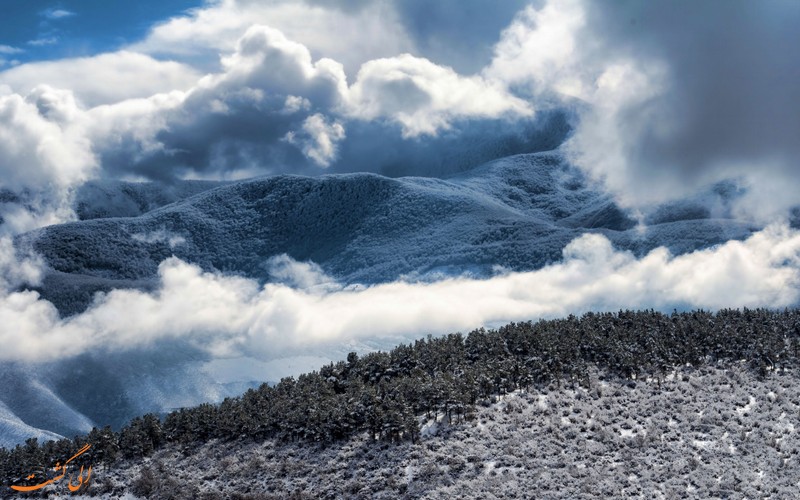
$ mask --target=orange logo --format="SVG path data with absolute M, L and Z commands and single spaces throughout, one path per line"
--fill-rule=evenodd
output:
M 68 464 L 79 456 L 84 453 L 90 448 L 91 444 L 86 444 L 73 456 L 66 461 L 63 465 L 58 461 L 52 471 L 56 472 L 61 471 L 61 474 L 40 484 L 29 486 L 11 486 L 12 490 L 23 492 L 35 491 L 60 480 L 66 475 Z M 88 483 L 91 476 L 92 467 L 90 464 L 85 479 L 83 476 L 84 470 L 84 466 L 82 465 L 78 474 L 77 484 L 73 485 L 73 476 L 71 473 L 68 484 L 68 487 L 71 492 L 76 492 Z M 25 478 L 29 480 L 34 478 L 36 474 L 31 474 Z

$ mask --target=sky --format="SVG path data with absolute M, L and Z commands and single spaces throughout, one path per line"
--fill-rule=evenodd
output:
M 409 338 L 428 328 L 441 332 L 500 321 L 558 315 L 592 308 L 791 305 L 798 301 L 798 234 L 785 223 L 788 212 L 798 205 L 800 136 L 800 55 L 800 2 L 792 0 L 753 1 L 472 0 L 254 0 L 105 2 L 79 0 L 59 2 L 6 2 L 0 25 L 0 226 L 6 295 L 0 301 L 0 320 L 20 325 L 28 342 L 8 356 L 34 351 L 49 359 L 61 353 L 81 354 L 93 345 L 124 346 L 183 335 L 214 356 L 300 354 L 309 346 L 370 338 Z M 311 263 L 289 263 L 288 267 L 324 289 L 282 284 L 263 286 L 242 278 L 210 274 L 175 258 L 162 263 L 160 292 L 114 291 L 81 316 L 62 318 L 33 292 L 17 292 L 18 284 L 35 282 L 41 276 L 41 262 L 13 248 L 9 236 L 75 218 L 71 200 L 76 188 L 93 178 L 169 182 L 179 179 L 237 179 L 279 173 L 314 175 L 355 171 L 438 176 L 459 170 L 439 161 L 472 144 L 477 135 L 500 144 L 536 129 L 556 109 L 568 114 L 573 132 L 559 150 L 626 209 L 639 216 L 661 203 L 684 198 L 725 180 L 742 191 L 733 213 L 761 228 L 750 239 L 675 257 L 660 249 L 640 259 L 617 250 L 597 234 L 574 241 L 565 251 L 562 261 L 537 272 L 504 275 L 483 281 L 458 278 L 430 284 L 391 283 L 358 291 L 331 280 Z M 399 303 L 407 306 L 386 331 L 374 331 L 375 310 L 394 318 Z M 398 151 L 418 151 L 420 160 L 398 166 Z M 207 301 L 209 315 L 189 315 L 195 303 Z M 131 313 L 156 318 L 151 323 L 124 321 Z
M 4 16 L 0 20 L 0 46 L 4 47 L 2 66 L 7 67 L 37 61 L 55 60 L 65 58 L 90 56 L 119 49 L 143 38 L 154 24 L 168 17 L 179 15 L 189 9 L 201 6 L 200 2 L 193 0 L 166 0 L 155 2 L 111 2 L 100 0 L 77 0 L 57 2 L 37 0 L 9 0 L 3 3 Z

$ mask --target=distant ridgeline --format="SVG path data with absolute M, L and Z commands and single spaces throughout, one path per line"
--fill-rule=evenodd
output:
M 96 428 L 84 436 L 39 444 L 34 438 L 12 450 L 0 449 L 0 473 L 4 490 L 13 484 L 22 484 L 29 471 L 49 467 L 88 444 L 92 445 L 84 458 L 96 467 L 123 458 L 140 458 L 171 442 L 187 449 L 213 438 L 227 440 L 276 438 L 290 441 L 333 442 L 364 431 L 377 440 L 417 442 L 420 432 L 418 416 L 438 414 L 455 424 L 471 418 L 477 405 L 496 395 L 553 383 L 589 386 L 589 367 L 594 365 L 606 376 L 634 379 L 648 376 L 661 381 L 674 367 L 744 361 L 760 376 L 767 376 L 773 371 L 798 367 L 800 344 L 800 310 L 743 310 L 701 311 L 667 314 L 652 311 L 591 314 L 563 319 L 509 324 L 496 330 L 475 330 L 466 335 L 456 334 L 416 341 L 413 345 L 400 345 L 388 353 L 378 352 L 360 357 L 351 352 L 348 359 L 296 378 L 285 378 L 274 386 L 265 385 L 217 405 L 207 404 L 172 412 L 163 419 L 151 414 L 136 418 L 118 432 Z

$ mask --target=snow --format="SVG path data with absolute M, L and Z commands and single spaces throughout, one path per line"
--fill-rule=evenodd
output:
M 21 420 L 0 400 L 0 447 L 11 448 L 29 438 L 37 438 L 40 442 L 61 439 L 63 436 L 50 432 L 37 429 L 26 424 Z
M 547 391 L 548 405 L 544 411 L 540 406 L 543 388 L 506 395 L 487 406 L 479 406 L 475 419 L 456 426 L 434 418 L 426 421 L 430 427 L 435 421 L 439 432 L 426 432 L 418 444 L 373 442 L 364 435 L 323 447 L 299 443 L 208 442 L 189 454 L 177 446 L 157 452 L 146 466 L 167 472 L 184 496 L 198 496 L 203 492 L 261 492 L 279 497 L 303 494 L 318 497 L 379 498 L 517 498 L 535 495 L 544 498 L 675 498 L 687 493 L 696 498 L 792 498 L 800 477 L 796 455 L 800 442 L 795 433 L 784 433 L 784 423 L 800 409 L 800 385 L 794 374 L 782 373 L 761 379 L 740 365 L 725 370 L 708 367 L 679 373 L 671 381 L 638 381 L 635 391 L 621 381 L 607 380 L 603 394 L 579 388 Z M 99 471 L 92 492 L 130 492 L 130 484 L 139 477 L 146 463 L 124 461 L 110 471 Z M 763 395 L 771 391 L 783 395 L 771 405 L 753 405 L 749 413 L 739 415 L 735 409 L 752 394 Z M 581 417 L 592 414 L 597 423 L 581 420 L 567 427 L 556 426 L 565 410 Z M 772 438 L 783 437 L 777 446 Z
M 736 412 L 741 416 L 748 414 L 756 404 L 756 400 L 753 396 L 749 396 L 748 402 L 746 405 L 736 408 Z
M 141 287 L 156 276 L 158 264 L 172 255 L 205 268 L 269 280 L 265 260 L 284 253 L 299 261 L 312 260 L 343 284 L 388 282 L 403 277 L 427 280 L 453 275 L 490 276 L 498 266 L 508 270 L 531 270 L 560 259 L 563 247 L 585 232 L 601 232 L 619 248 L 642 254 L 661 245 L 678 254 L 750 235 L 750 224 L 730 218 L 680 218 L 680 210 L 669 220 L 655 220 L 643 233 L 609 196 L 596 190 L 557 152 L 510 156 L 449 178 L 388 178 L 373 174 L 346 174 L 309 177 L 283 175 L 222 184 L 188 182 L 166 189 L 157 185 L 107 182 L 90 184 L 79 204 L 93 202 L 92 219 L 48 227 L 20 237 L 18 243 L 32 245 L 58 273 L 52 273 L 42 293 L 65 312 L 76 312 L 92 295 L 77 303 L 75 288 L 93 291 L 112 287 Z M 119 208 L 118 198 L 136 209 Z M 103 203 L 108 204 L 107 217 L 101 217 Z M 104 193 L 93 200 L 88 193 Z

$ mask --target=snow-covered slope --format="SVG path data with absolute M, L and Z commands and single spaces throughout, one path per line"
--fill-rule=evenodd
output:
M 490 275 L 494 265 L 513 270 L 531 270 L 560 259 L 563 246 L 584 232 L 597 231 L 607 235 L 616 246 L 640 254 L 662 244 L 678 254 L 750 234 L 749 225 L 731 219 L 711 218 L 712 212 L 678 204 L 659 209 L 644 231 L 606 195 L 596 190 L 558 153 L 536 153 L 501 159 L 449 178 L 389 178 L 373 174 L 344 174 L 315 177 L 279 176 L 242 181 L 211 189 L 134 217 L 96 218 L 45 228 L 20 237 L 19 244 L 32 246 L 53 267 L 40 291 L 64 313 L 74 313 L 88 305 L 94 292 L 119 287 L 148 288 L 160 262 L 173 255 L 206 268 L 265 280 L 269 278 L 266 260 L 284 252 L 298 261 L 314 261 L 335 278 L 346 283 L 377 283 L 410 276 L 420 278 L 444 274 Z M 118 184 L 121 195 L 105 184 L 91 189 L 107 193 L 115 215 L 133 213 L 171 198 L 152 187 L 140 187 L 133 196 L 130 185 Z M 169 191 L 178 197 L 190 194 L 193 189 L 209 188 L 206 183 Z M 100 215 L 101 208 L 83 211 Z
M 0 447 L 12 448 L 18 444 L 30 438 L 36 438 L 41 442 L 47 440 L 56 440 L 63 437 L 52 432 L 41 430 L 26 424 L 0 400 Z
M 139 183 L 111 180 L 93 180 L 79 187 L 76 193 L 74 202 L 77 215 L 82 220 L 119 217 L 133 217 L 141 215 L 155 209 L 225 184 L 221 182 L 205 181 L 185 181 L 167 184 L 155 183 Z
M 555 498 L 795 498 L 800 474 L 797 451 L 800 442 L 794 418 L 800 408 L 797 373 L 781 372 L 763 378 L 739 364 L 725 366 L 677 369 L 662 382 L 592 377 L 591 388 L 553 385 L 505 395 L 480 407 L 472 420 L 456 425 L 427 420 L 419 444 L 374 442 L 366 434 L 323 446 L 307 443 L 282 443 L 274 440 L 229 442 L 211 441 L 187 453 L 186 447 L 171 445 L 144 460 L 124 461 L 94 477 L 90 492 L 116 499 L 131 493 L 140 497 L 225 498 L 229 495 L 266 493 L 267 498 Z

